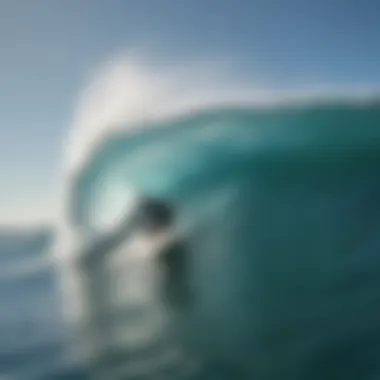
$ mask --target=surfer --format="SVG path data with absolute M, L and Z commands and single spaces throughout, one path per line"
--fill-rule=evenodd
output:
M 164 237 L 163 244 L 158 245 L 159 252 L 156 252 L 159 262 L 164 272 L 164 299 L 172 306 L 183 306 L 189 302 L 189 289 L 187 281 L 188 275 L 187 276 L 188 266 L 186 260 L 186 249 L 184 241 L 175 228 L 176 224 L 174 207 L 170 203 L 157 199 L 147 198 L 142 201 L 140 207 L 141 217 L 140 224 L 140 228 L 143 228 L 149 238 L 153 239 L 158 236 Z
M 100 238 L 93 244 L 85 249 L 81 256 L 81 264 L 87 267 L 93 263 L 97 265 L 104 255 L 107 255 L 129 239 L 138 234 L 147 242 L 148 249 L 153 249 L 153 255 L 164 272 L 163 297 L 171 306 L 178 305 L 184 305 L 189 299 L 189 291 L 187 281 L 187 274 L 186 251 L 184 242 L 176 230 L 176 225 L 174 207 L 168 202 L 159 199 L 148 197 L 141 199 L 134 213 L 127 215 L 117 229 Z

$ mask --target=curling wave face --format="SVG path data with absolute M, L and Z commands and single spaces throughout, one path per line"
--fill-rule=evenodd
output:
M 103 135 L 70 174 L 60 232 L 62 244 L 60 254 L 67 306 L 81 348 L 95 378 L 114 379 L 149 379 L 162 378 L 288 380 L 299 379 L 372 379 L 379 375 L 380 331 L 378 300 L 380 296 L 379 215 L 380 205 L 378 167 L 380 160 L 380 107 L 347 102 L 261 107 L 236 106 L 212 107 L 201 100 L 203 107 L 190 108 L 185 112 L 131 121 L 113 133 Z

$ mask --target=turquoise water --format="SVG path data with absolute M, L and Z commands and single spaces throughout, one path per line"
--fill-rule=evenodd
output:
M 83 347 L 89 373 L 105 379 L 174 379 L 337 380 L 373 380 L 380 376 L 380 216 L 380 149 L 380 107 L 338 104 L 257 109 L 215 109 L 187 115 L 156 125 L 142 125 L 135 132 L 115 134 L 104 140 L 72 185 L 70 206 L 67 211 L 71 226 L 86 244 L 77 246 L 77 260 L 72 261 L 69 269 L 76 271 L 76 285 L 86 310 L 75 324 L 75 348 Z M 142 246 L 129 247 L 141 228 L 124 230 L 125 238 L 118 236 L 118 247 L 101 250 L 99 240 L 121 227 L 119 216 L 124 207 L 138 206 L 136 199 L 147 196 L 171 205 L 175 212 L 174 236 L 179 245 L 173 250 L 171 240 L 162 249 L 153 244 L 153 253 Z M 95 253 L 90 261 L 81 261 L 82 255 Z M 171 249 L 172 259 L 162 254 Z
M 95 198 L 97 203 L 105 193 L 104 186 L 133 188 L 137 192 L 170 198 L 179 202 L 184 197 L 194 197 L 204 191 L 214 191 L 228 183 L 252 177 L 255 182 L 263 178 L 278 180 L 285 177 L 302 180 L 314 170 L 314 176 L 323 175 L 335 177 L 334 171 L 341 172 L 342 178 L 351 173 L 375 166 L 379 139 L 378 125 L 379 111 L 376 107 L 370 108 L 331 105 L 327 107 L 287 107 L 265 110 L 249 109 L 213 110 L 173 120 L 162 125 L 142 125 L 138 133 L 112 136 L 97 150 L 92 161 L 76 184 L 80 200 L 76 209 L 76 218 L 81 219 L 86 212 L 95 212 L 95 208 L 87 205 Z M 322 182 L 315 177 L 315 182 Z M 231 184 L 238 189 L 239 185 Z
M 323 105 L 258 109 L 214 109 L 173 119 L 160 125 L 142 125 L 135 134 L 113 135 L 100 146 L 74 187 L 73 219 L 84 235 L 105 230 L 105 218 L 111 220 L 127 202 L 130 193 L 158 198 L 173 205 L 176 211 L 176 223 L 184 243 L 181 254 L 186 257 L 186 284 L 191 294 L 191 302 L 184 307 L 165 302 L 160 310 L 169 320 L 158 341 L 152 340 L 160 347 L 170 343 L 181 348 L 184 362 L 190 357 L 198 366 L 199 375 L 219 368 L 228 378 L 281 379 L 372 379 L 380 362 L 380 276 L 379 236 L 380 186 L 379 172 L 380 152 L 380 107 L 353 106 L 348 104 Z M 106 259 L 97 265 L 98 271 L 85 270 L 89 277 L 94 278 L 104 272 L 116 278 L 127 276 L 126 271 L 117 274 L 107 267 Z M 114 343 L 108 334 L 100 344 L 125 353 L 125 367 L 133 350 L 124 350 L 124 342 Z M 107 305 L 104 324 L 113 331 L 112 306 Z M 165 299 L 165 287 L 157 280 L 151 288 L 160 289 L 155 298 Z M 133 331 L 133 324 L 122 322 L 123 331 Z M 101 304 L 98 292 L 91 302 Z M 103 289 L 107 288 L 106 282 L 95 281 Z M 119 313 L 131 311 L 126 305 Z M 111 298 L 108 289 L 102 297 Z M 168 333 L 175 324 L 175 333 Z

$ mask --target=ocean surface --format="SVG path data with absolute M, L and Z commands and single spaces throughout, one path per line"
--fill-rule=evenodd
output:
M 52 244 L 54 237 L 53 231 L 49 229 L 26 230 L 20 229 L 2 229 L 0 235 L 0 379 L 56 379 L 73 378 L 80 373 L 68 360 L 67 325 L 62 317 L 62 303 L 57 281 L 57 269 L 53 262 L 51 255 Z M 82 373 L 79 378 L 84 378 Z
M 71 178 L 67 188 L 65 212 L 53 238 L 49 235 L 0 237 L 0 379 L 54 379 L 60 376 L 85 376 L 75 368 L 80 361 L 90 377 L 102 379 L 136 379 L 373 380 L 380 379 L 380 106 L 375 102 L 336 102 L 324 104 L 292 105 L 261 108 L 239 107 L 206 109 L 160 120 L 142 122 L 133 130 L 120 130 L 103 137 Z M 173 214 L 169 227 L 162 224 L 161 206 L 166 204 Z M 142 208 L 145 199 L 155 200 L 150 208 Z

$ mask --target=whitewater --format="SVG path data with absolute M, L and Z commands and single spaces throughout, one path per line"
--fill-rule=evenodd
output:
M 107 379 L 320 379 L 373 379 L 379 376 L 380 330 L 378 301 L 380 296 L 379 278 L 380 268 L 378 222 L 380 181 L 378 177 L 380 108 L 374 95 L 367 91 L 293 90 L 277 91 L 252 85 L 218 61 L 199 61 L 191 64 L 171 66 L 148 64 L 142 59 L 128 56 L 113 60 L 95 75 L 81 97 L 64 153 L 60 212 L 57 221 L 58 238 L 54 250 L 60 273 L 64 312 L 73 333 L 72 353 L 79 366 L 84 364 L 92 378 Z M 170 209 L 167 225 L 162 225 L 162 208 Z M 142 208 L 146 199 L 151 200 L 150 207 Z

